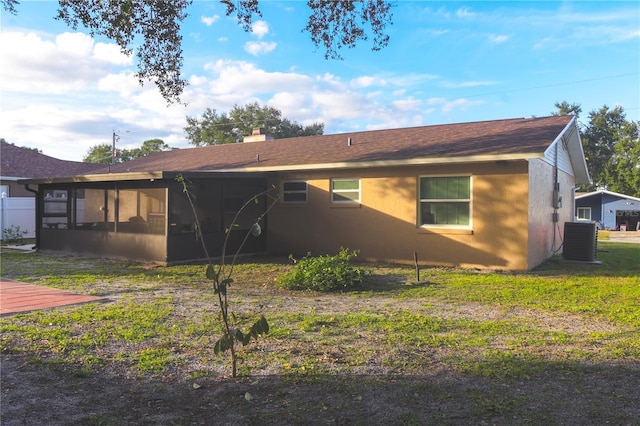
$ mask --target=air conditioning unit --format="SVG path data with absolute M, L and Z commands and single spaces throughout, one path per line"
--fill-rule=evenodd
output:
M 597 229 L 595 223 L 587 223 L 565 222 L 564 229 L 563 258 L 567 260 L 583 261 L 588 262 L 595 262 L 597 249 Z

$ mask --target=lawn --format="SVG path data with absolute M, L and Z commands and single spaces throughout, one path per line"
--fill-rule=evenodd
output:
M 2 277 L 109 298 L 109 302 L 0 317 L 3 397 L 2 424 L 99 424 L 469 424 L 637 424 L 640 412 L 640 244 L 599 242 L 598 264 L 569 263 L 555 257 L 532 272 L 520 273 L 423 267 L 417 282 L 413 266 L 366 264 L 367 282 L 359 291 L 336 294 L 287 291 L 274 286 L 276 278 L 293 267 L 286 258 L 246 257 L 234 268 L 234 284 L 229 288 L 230 308 L 239 322 L 248 324 L 263 314 L 270 324 L 270 335 L 241 349 L 240 377 L 232 380 L 228 356 L 214 355 L 213 346 L 221 331 L 212 293 L 202 265 L 158 266 L 127 262 L 30 253 L 2 252 Z

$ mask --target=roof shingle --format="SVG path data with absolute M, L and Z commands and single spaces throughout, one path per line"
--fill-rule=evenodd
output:
M 542 154 L 571 121 L 572 116 L 551 116 L 541 118 L 511 119 L 371 131 L 281 139 L 259 142 L 241 143 L 166 151 L 117 165 L 112 168 L 112 172 L 172 172 L 218 170 L 279 168 L 297 166 L 301 167 L 320 164 L 355 164 L 361 162 L 392 161 L 404 161 L 427 158 L 482 156 L 509 154 Z
M 4 141 L 0 141 L 0 175 L 4 177 L 31 178 L 47 178 L 68 176 L 95 173 L 103 173 L 107 170 L 104 165 L 56 159 L 27 148 L 19 147 Z

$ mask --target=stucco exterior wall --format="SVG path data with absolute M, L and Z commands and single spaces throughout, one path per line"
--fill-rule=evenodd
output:
M 328 172 L 285 173 L 273 177 L 270 183 L 280 187 L 283 181 L 306 180 L 308 185 L 308 201 L 303 204 L 287 204 L 279 202 L 270 212 L 268 218 L 268 251 L 277 254 L 335 254 L 342 247 L 360 250 L 359 259 L 412 263 L 416 252 L 420 264 L 519 270 L 528 268 L 527 238 L 528 226 L 528 164 L 523 161 L 518 162 L 465 165 L 424 166 Z M 466 230 L 420 228 L 417 223 L 418 201 L 417 195 L 420 176 L 439 175 L 470 175 L 472 184 L 471 229 Z M 361 178 L 361 203 L 348 206 L 332 204 L 330 198 L 330 178 Z
M 561 252 L 564 228 L 564 223 L 573 221 L 573 211 L 572 203 L 575 184 L 575 178 L 559 169 L 557 175 L 559 186 L 559 195 L 562 199 L 562 206 L 556 209 L 554 205 L 555 172 L 553 165 L 540 159 L 529 160 L 529 191 L 528 195 L 529 211 L 528 226 L 529 230 L 528 251 L 528 269 L 534 268 L 555 254 Z M 554 213 L 557 213 L 557 222 L 554 222 Z

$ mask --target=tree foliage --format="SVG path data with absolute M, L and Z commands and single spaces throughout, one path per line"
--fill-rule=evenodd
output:
M 636 197 L 640 197 L 640 139 L 639 122 L 631 122 L 625 121 L 622 125 L 617 135 L 617 141 L 613 148 L 611 158 L 605 170 L 604 177 L 606 183 L 610 190 L 619 193 Z
M 120 163 L 149 155 L 158 152 L 174 149 L 165 143 L 160 139 L 152 139 L 143 142 L 141 148 L 124 149 L 120 149 L 116 146 L 115 157 L 113 150 L 113 144 L 104 143 L 96 145 L 90 148 L 87 154 L 83 159 L 83 162 L 102 164 L 109 164 Z
M 387 46 L 389 42 L 389 37 L 385 30 L 386 26 L 392 23 L 391 3 L 381 0 L 366 0 L 360 1 L 344 0 L 340 1 L 334 0 L 309 0 L 308 4 L 313 12 L 309 18 L 308 23 L 305 28 L 311 35 L 311 39 L 315 46 L 324 48 L 324 55 L 326 59 L 342 59 L 340 52 L 341 47 L 354 48 L 358 41 L 369 39 L 365 28 L 370 27 L 374 37 L 372 50 L 377 51 Z
M 257 103 L 253 103 L 241 107 L 237 105 L 233 107 L 229 113 L 218 113 L 215 109 L 207 108 L 200 118 L 187 116 L 187 125 L 184 129 L 191 144 L 197 146 L 223 144 L 241 142 L 245 136 L 251 135 L 253 128 L 264 128 L 269 135 L 277 139 L 301 136 L 322 135 L 324 130 L 324 124 L 316 123 L 306 126 L 282 117 L 282 112 L 273 107 L 261 106 Z
M 124 149 L 122 150 L 120 155 L 121 161 L 127 161 L 146 156 L 159 152 L 174 149 L 167 144 L 161 139 L 151 139 L 143 142 L 142 146 L 140 148 Z
M 115 41 L 126 55 L 132 54 L 135 46 L 137 61 L 137 76 L 141 85 L 148 81 L 154 82 L 165 100 L 170 103 L 178 100 L 187 82 L 180 76 L 183 63 L 181 25 L 187 15 L 186 8 L 191 4 L 191 0 L 127 0 L 121 1 L 59 0 L 58 18 L 75 30 L 81 24 L 89 30 L 92 36 L 100 35 Z M 139 37 L 143 41 L 137 45 Z
M 592 185 L 582 185 L 579 191 L 592 191 L 600 189 L 605 189 L 631 196 L 640 197 L 640 123 L 627 120 L 626 115 L 622 107 L 618 106 L 612 109 L 605 105 L 600 108 L 589 112 L 588 123 L 580 125 L 580 131 L 583 148 L 592 181 Z M 572 114 L 579 115 L 581 111 L 580 105 L 562 102 L 554 104 L 559 111 L 553 114 Z
M 113 158 L 113 150 L 111 144 L 103 143 L 105 144 L 99 144 L 91 147 L 87 153 L 83 158 L 83 162 L 101 164 L 112 164 Z
M 137 76 L 141 85 L 149 81 L 155 83 L 164 99 L 169 103 L 180 102 L 180 97 L 187 83 L 181 74 L 183 63 L 181 25 L 193 0 L 60 0 L 57 17 L 75 30 L 81 25 L 87 28 L 93 36 L 104 36 L 118 44 L 123 53 L 130 55 L 135 51 L 137 59 Z M 357 43 L 368 39 L 368 29 L 373 35 L 372 50 L 377 51 L 389 44 L 389 36 L 385 33 L 386 26 L 392 24 L 391 2 L 384 0 L 308 0 L 307 4 L 311 11 L 305 30 L 310 33 L 312 42 L 325 50 L 325 58 L 341 59 L 340 49 L 344 47 L 353 48 Z M 240 26 L 246 31 L 251 31 L 254 16 L 263 17 L 259 7 L 260 0 L 220 0 L 226 8 L 226 16 L 235 15 Z M 17 13 L 18 0 L 0 0 L 4 10 L 10 13 Z
M 578 118 L 582 110 L 581 105 L 577 104 L 570 104 L 565 101 L 561 102 L 556 102 L 554 105 L 558 111 L 551 114 L 554 115 L 574 115 Z

